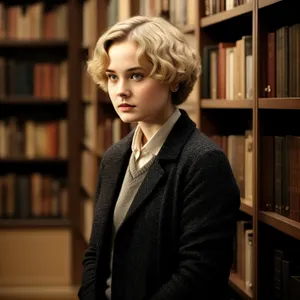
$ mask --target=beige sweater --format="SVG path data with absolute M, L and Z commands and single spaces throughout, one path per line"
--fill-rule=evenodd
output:
M 116 233 L 119 227 L 123 221 L 132 202 L 150 167 L 155 158 L 155 156 L 146 163 L 142 168 L 138 169 L 133 153 L 130 158 L 129 163 L 117 201 L 114 212 L 113 235 L 113 240 Z M 108 289 L 105 291 L 107 299 L 111 300 L 111 275 L 107 281 Z M 112 258 L 111 260 L 111 272 L 112 270 Z M 113 254 L 110 256 L 113 257 Z M 112 248 L 113 251 L 113 245 Z

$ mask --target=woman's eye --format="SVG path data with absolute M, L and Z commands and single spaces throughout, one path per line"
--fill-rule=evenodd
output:
M 133 80 L 137 80 L 138 81 L 142 79 L 143 77 L 143 75 L 138 73 L 133 73 L 135 74 L 131 74 L 133 75 L 131 76 Z
M 107 75 L 108 77 L 111 81 L 115 81 L 117 78 L 117 76 L 113 74 L 109 74 Z

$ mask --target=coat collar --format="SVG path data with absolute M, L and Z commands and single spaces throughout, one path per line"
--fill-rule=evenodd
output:
M 194 130 L 196 126 L 194 122 L 192 121 L 184 110 L 180 109 L 181 115 L 173 127 L 164 144 L 159 152 L 157 157 L 159 161 L 166 160 L 176 160 L 178 157 L 186 141 Z M 133 131 L 117 144 L 113 147 L 112 152 L 108 159 L 107 163 L 112 163 L 118 165 L 123 162 L 130 156 L 131 152 L 131 146 L 134 133 Z
M 118 233 L 122 229 L 128 218 L 131 218 L 135 213 L 148 199 L 155 187 L 166 174 L 164 166 L 170 162 L 177 160 L 186 142 L 196 127 L 194 122 L 192 121 L 184 110 L 180 109 L 181 115 L 173 127 L 164 144 L 150 168 L 146 177 L 138 191 L 134 200 L 126 216 L 124 221 L 120 227 Z M 101 189 L 105 191 L 100 194 L 105 195 L 105 199 L 101 199 L 101 217 L 102 228 L 105 229 L 109 218 L 112 218 L 113 214 L 113 210 L 116 202 L 129 160 L 131 153 L 131 145 L 134 132 L 132 132 L 122 140 L 116 144 L 109 150 L 105 156 L 105 169 L 110 169 L 109 176 L 104 176 Z

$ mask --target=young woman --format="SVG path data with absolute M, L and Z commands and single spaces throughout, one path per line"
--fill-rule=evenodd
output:
M 106 151 L 101 162 L 95 198 L 95 215 L 89 245 L 83 261 L 83 279 L 78 295 L 80 300 L 188 300 L 225 299 L 232 259 L 233 239 L 240 202 L 239 191 L 226 156 L 210 139 L 198 130 L 185 111 L 176 107 L 186 100 L 194 85 L 199 74 L 199 66 L 196 56 L 185 40 L 183 34 L 164 19 L 136 16 L 113 26 L 100 37 L 96 45 L 93 57 L 88 62 L 88 70 L 96 84 L 108 93 L 115 109 L 122 121 L 138 123 L 136 129 Z

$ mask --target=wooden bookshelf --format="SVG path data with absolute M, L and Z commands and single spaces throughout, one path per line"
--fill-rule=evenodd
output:
M 31 219 L 0 219 L 0 228 L 14 228 L 21 229 L 32 228 L 71 228 L 71 225 L 69 220 L 61 218 L 35 218 Z
M 240 210 L 247 214 L 251 216 L 253 216 L 253 212 L 252 201 L 242 198 L 241 199 L 241 203 Z
M 52 24 L 52 34 L 49 30 L 51 24 L 45 25 L 49 29 L 38 28 L 42 23 L 34 25 L 39 38 L 35 37 L 28 38 L 28 34 L 34 34 L 26 32 L 26 28 L 18 23 L 24 31 L 11 30 L 8 38 L 0 38 L 0 68 L 4 66 L 3 62 L 9 61 L 18 62 L 24 61 L 33 64 L 55 65 L 60 68 L 62 63 L 67 63 L 59 80 L 51 76 L 58 70 L 51 71 L 47 70 L 48 80 L 37 83 L 34 79 L 44 76 L 28 74 L 31 81 L 24 80 L 22 87 L 18 86 L 18 92 L 14 86 L 21 80 L 7 75 L 7 71 L 1 73 L 0 80 L 2 85 L 0 101 L 0 119 L 3 133 L 3 125 L 6 126 L 11 118 L 16 119 L 17 126 L 31 120 L 34 126 L 38 124 L 65 121 L 63 129 L 67 132 L 65 137 L 67 152 L 67 156 L 63 158 L 55 157 L 51 158 L 45 157 L 26 158 L 25 154 L 17 157 L 10 157 L 9 150 L 0 160 L 0 175 L 1 179 L 10 174 L 16 178 L 21 175 L 30 179 L 33 173 L 43 176 L 48 176 L 49 181 L 55 178 L 63 179 L 63 187 L 66 191 L 68 200 L 66 205 L 67 217 L 55 218 L 42 218 L 10 219 L 0 216 L 0 237 L 4 239 L 7 232 L 11 232 L 11 241 L 12 245 L 17 243 L 13 237 L 18 235 L 21 228 L 26 244 L 26 237 L 32 233 L 41 232 L 40 239 L 45 231 L 44 242 L 55 239 L 55 231 L 62 233 L 62 242 L 56 258 L 70 263 L 64 279 L 62 274 L 59 280 L 70 283 L 64 288 L 71 291 L 81 281 L 81 264 L 86 242 L 80 233 L 82 218 L 80 189 L 81 163 L 81 140 L 83 129 L 83 105 L 82 62 L 88 51 L 83 47 L 84 27 L 83 7 L 87 1 L 75 0 L 34 1 L 30 0 L 23 1 L 17 0 L 0 0 L 0 4 L 5 6 L 4 14 L 10 9 L 19 9 L 20 5 L 47 5 L 47 9 L 43 8 L 34 11 L 41 14 L 39 19 L 44 19 L 47 12 L 60 6 L 63 10 L 57 18 L 61 18 L 56 24 L 59 28 Z M 11 289 L 1 285 L 0 294 L 0 300 L 7 291 L 6 298 L 15 299 L 25 299 L 27 294 L 30 299 L 47 299 L 41 286 L 28 289 L 28 294 L 21 286 L 18 293 L 14 293 L 19 289 Z M 55 93 L 66 95 L 62 97 L 47 96 L 44 91 L 54 94 L 52 88 L 46 85 L 50 82 L 56 82 L 61 82 L 64 89 L 63 93 Z M 25 278 L 14 269 L 13 273 L 8 272 L 16 285 L 24 283 Z M 42 285 L 47 282 L 47 275 L 41 273 L 38 284 Z M 67 299 L 75 299 L 76 293 L 72 294 L 71 298 L 63 291 L 60 298 Z M 30 250 L 33 244 L 38 243 L 32 234 L 28 246 Z M 0 28 L 6 30 L 7 26 L 2 22 Z M 21 12 L 28 17 L 26 8 Z M 55 293 L 48 293 L 52 300 Z M 14 22 L 22 22 L 21 17 Z M 40 293 L 33 295 L 40 288 Z M 33 259 L 32 264 L 38 264 Z M 18 201 L 17 197 L 12 201 Z M 10 84 L 15 80 L 14 85 Z M 7 245 L 8 250 L 11 245 Z
M 258 7 L 261 8 L 266 7 L 279 2 L 281 2 L 284 0 L 259 0 L 258 3 Z
M 65 286 L 27 286 L 29 287 L 23 286 L 18 286 L 14 287 L 0 287 L 0 300 L 4 300 L 8 299 L 13 300 L 27 299 L 36 300 L 73 300 L 77 298 L 78 287 L 74 286 L 75 287 Z
M 291 55 L 300 56 L 289 49 L 289 45 L 293 45 L 294 31 L 297 38 L 300 31 L 294 25 L 299 23 L 300 19 L 293 2 L 282 0 L 254 0 L 250 3 L 225 11 L 207 15 L 210 10 L 205 6 L 207 2 L 201 0 L 199 20 L 199 33 L 200 53 L 202 54 L 203 70 L 200 93 L 200 127 L 204 133 L 218 135 L 242 134 L 245 128 L 245 123 L 243 119 L 247 118 L 253 133 L 253 180 L 252 193 L 253 205 L 242 198 L 240 209 L 243 213 L 242 220 L 251 220 L 253 228 L 252 268 L 253 280 L 252 295 L 245 295 L 244 282 L 235 274 L 231 274 L 230 285 L 243 299 L 262 299 L 275 298 L 273 291 L 274 287 L 271 279 L 274 273 L 274 251 L 292 248 L 298 249 L 300 237 L 300 221 L 297 210 L 299 206 L 293 192 L 299 188 L 299 183 L 294 176 L 299 172 L 293 169 L 298 168 L 298 161 L 300 128 L 297 123 L 300 117 L 300 93 L 298 89 L 297 80 L 300 67 Z M 229 98 L 218 96 L 210 97 L 208 93 L 220 93 L 220 86 L 216 86 L 214 77 L 205 77 L 209 66 L 204 55 L 211 54 L 223 48 L 216 47 L 222 43 L 229 48 L 233 46 L 225 43 L 233 43 L 237 54 L 238 41 L 247 36 L 251 36 L 251 46 L 252 92 L 250 101 L 236 100 L 212 100 L 208 98 Z M 281 53 L 276 42 L 280 35 L 285 42 L 285 53 L 290 59 L 280 57 Z M 225 85 L 225 90 L 231 85 L 226 81 L 227 76 L 216 79 Z M 243 76 L 243 72 L 239 72 L 237 76 L 233 76 L 235 84 L 239 85 L 239 76 Z M 281 156 L 284 171 L 279 172 L 277 167 Z M 282 186 L 282 198 L 278 197 L 278 186 Z M 242 118 L 238 118 L 242 112 L 249 111 L 251 114 L 244 113 Z M 208 89 L 203 83 L 209 83 L 213 80 Z M 223 55 L 231 55 L 230 49 Z M 281 144 L 282 153 L 278 152 Z M 238 26 L 237 18 L 242 25 Z M 212 54 L 209 59 L 215 59 Z M 218 68 L 221 66 L 217 60 Z
M 245 14 L 252 12 L 252 8 L 253 4 L 252 3 L 248 3 L 246 4 L 240 5 L 234 8 L 227 11 L 220 12 L 216 14 L 209 16 L 204 17 L 200 19 L 200 27 L 203 28 L 217 24 Z
M 253 297 L 251 291 L 248 291 L 245 286 L 245 282 L 235 273 L 233 271 L 230 275 L 229 281 L 229 285 L 233 288 L 234 291 L 242 297 L 242 299 L 250 300 L 254 298 Z
M 227 100 L 221 99 L 215 100 L 207 99 L 203 99 L 200 101 L 200 105 L 202 109 L 251 109 L 253 105 L 253 101 L 249 100 Z
M 0 40 L 0 49 L 24 48 L 28 49 L 45 48 L 55 49 L 60 48 L 67 48 L 68 46 L 68 41 L 50 39 L 52 40 L 30 40 L 6 39 L 2 39 L 4 40 Z
M 261 109 L 284 109 L 282 110 L 291 109 L 291 110 L 298 109 L 296 110 L 300 109 L 300 98 L 259 98 L 258 101 L 258 107 Z
M 186 26 L 178 27 L 183 33 L 187 34 L 191 34 L 195 33 L 195 26 L 193 25 L 184 25 Z
M 259 214 L 259 219 L 260 221 L 265 223 L 294 238 L 300 240 L 300 223 L 283 216 L 278 214 L 274 212 L 261 211 Z
M 0 105 L 39 105 L 52 106 L 65 105 L 69 102 L 65 99 L 52 99 L 32 97 L 20 96 L 10 96 L 8 97 L 0 98 Z
M 16 158 L 10 158 L 0 159 L 0 162 L 2 165 L 7 164 L 16 164 L 29 165 L 36 164 L 51 165 L 53 164 L 58 165 L 65 164 L 65 166 L 68 162 L 68 159 L 54 158 L 46 158 L 48 157 L 42 158 L 32 158 L 18 157 Z

